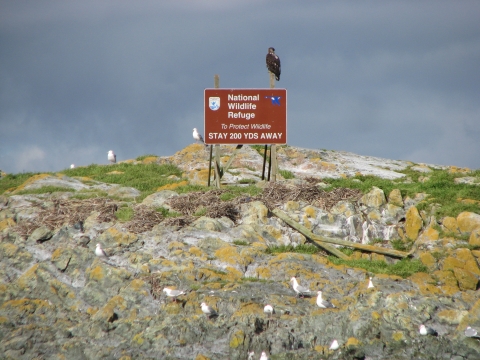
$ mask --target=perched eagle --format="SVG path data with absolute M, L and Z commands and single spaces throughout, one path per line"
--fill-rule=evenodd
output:
M 277 81 L 281 80 L 280 79 L 281 69 L 280 59 L 275 53 L 275 49 L 272 47 L 270 47 L 266 56 L 266 65 L 268 70 L 274 74 Z

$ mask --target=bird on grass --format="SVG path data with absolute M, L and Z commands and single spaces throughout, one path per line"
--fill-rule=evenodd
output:
M 116 163 L 116 156 L 112 150 L 109 150 L 108 155 L 108 159 L 112 164 Z
M 438 334 L 435 330 L 422 324 L 422 325 L 419 326 L 419 333 L 422 335 L 428 335 L 437 336 Z
M 280 58 L 275 53 L 275 49 L 272 47 L 270 47 L 266 56 L 266 64 L 268 71 L 274 74 L 277 81 L 279 81 L 280 80 L 281 68 Z
M 302 297 L 305 295 L 311 295 L 311 293 L 309 289 L 305 287 L 299 285 L 295 277 L 293 277 L 289 280 L 292 284 L 293 289 L 296 293 Z
M 172 301 L 175 301 L 176 303 L 176 298 L 181 295 L 184 295 L 185 293 L 185 292 L 181 290 L 177 290 L 166 288 L 164 288 L 163 291 L 168 297 L 172 297 Z
M 97 243 L 96 246 L 95 252 L 96 256 L 106 258 L 108 257 L 105 251 L 104 251 L 99 243 Z
M 319 307 L 322 308 L 335 308 L 335 306 L 330 302 L 322 298 L 322 291 L 318 291 L 317 294 L 318 294 L 316 302 Z
M 213 308 L 209 306 L 205 303 L 203 302 L 201 305 L 202 311 L 205 315 L 206 314 L 209 319 L 213 316 L 216 316 L 217 314 L 217 313 Z

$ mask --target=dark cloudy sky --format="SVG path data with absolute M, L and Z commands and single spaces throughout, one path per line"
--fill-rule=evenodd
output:
M 55 171 L 75 165 L 106 164 L 108 150 L 114 150 L 119 161 L 147 154 L 170 155 L 193 142 L 191 131 L 194 126 L 203 132 L 203 89 L 213 87 L 213 75 L 219 73 L 221 88 L 264 88 L 270 85 L 264 57 L 269 46 L 274 46 L 283 63 L 281 80 L 276 86 L 288 90 L 288 144 L 306 148 L 339 150 L 399 160 L 480 168 L 480 1 L 423 0 L 413 1 L 344 1 L 178 0 L 174 1 L 80 0 L 0 0 L 0 169 L 6 172 Z

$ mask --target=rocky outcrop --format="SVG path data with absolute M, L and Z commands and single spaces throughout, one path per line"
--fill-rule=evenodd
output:
M 247 359 L 249 351 L 255 351 L 255 359 L 265 350 L 274 359 L 479 359 L 480 340 L 463 336 L 466 326 L 480 328 L 479 257 L 480 222 L 476 213 L 464 212 L 455 217 L 436 219 L 416 207 L 423 197 L 414 199 L 403 197 L 398 189 L 386 194 L 379 188 L 374 187 L 357 200 L 342 200 L 327 209 L 301 200 L 289 200 L 278 206 L 290 217 L 316 234 L 365 244 L 379 242 L 386 246 L 393 241 L 414 243 L 413 257 L 424 265 L 425 271 L 405 277 L 369 272 L 357 267 L 335 264 L 325 253 L 305 254 L 293 252 L 271 253 L 268 248 L 289 245 L 296 247 L 309 241 L 272 214 L 263 202 L 255 198 L 238 204 L 239 218 L 198 216 L 186 226 L 158 221 L 150 228 L 133 231 L 128 225 L 102 213 L 106 209 L 116 209 L 110 202 L 91 202 L 88 216 L 72 223 L 65 216 L 64 223 L 30 229 L 19 227 L 22 222 L 45 219 L 45 213 L 73 199 L 73 191 L 58 192 L 51 195 L 12 195 L 0 197 L 0 352 L 5 359 Z M 315 297 L 298 297 L 289 282 L 292 276 L 314 293 L 318 290 L 336 307 L 327 309 L 318 308 Z M 169 201 L 181 195 L 169 190 L 162 190 L 146 198 L 142 205 L 152 209 L 160 207 L 171 209 Z M 307 158 L 320 170 L 334 167 L 313 158 L 313 153 L 288 148 L 288 160 Z M 377 254 L 354 252 L 350 259 L 396 263 L 400 260 Z M 55 187 L 96 186 L 111 189 L 111 185 L 89 184 L 63 176 Z M 173 301 L 162 293 L 164 286 L 184 290 L 186 294 Z M 136 189 L 124 189 L 123 193 L 133 196 L 116 197 L 119 206 L 132 203 Z M 439 335 L 419 335 L 420 323 L 434 328 Z M 203 301 L 219 314 L 209 318 L 200 310 Z M 109 257 L 95 257 L 94 249 L 99 242 Z M 245 155 L 235 169 L 248 163 L 253 169 L 255 161 Z M 383 164 L 389 173 L 405 162 Z M 262 311 L 270 303 L 274 309 L 272 317 Z M 328 349 L 335 338 L 340 344 L 339 350 Z M 37 177 L 26 184 L 33 186 L 47 177 Z M 284 181 L 285 186 L 297 186 L 298 180 Z M 191 168 L 199 179 L 203 168 Z M 370 276 L 375 287 L 367 288 Z M 450 237 L 455 231 L 462 237 Z M 77 209 L 84 209 L 77 200 Z M 375 166 L 382 167 L 380 159 Z

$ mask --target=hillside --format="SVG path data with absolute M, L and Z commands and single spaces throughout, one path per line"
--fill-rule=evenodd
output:
M 222 189 L 206 188 L 209 151 L 196 143 L 168 157 L 144 156 L 112 165 L 94 165 L 45 174 L 3 174 L 0 180 L 0 352 L 5 359 L 247 359 L 252 350 L 257 360 L 263 350 L 273 359 L 479 359 L 480 340 L 464 332 L 468 326 L 480 330 L 480 171 L 361 156 L 349 153 L 281 146 L 278 150 L 280 180 L 273 184 L 261 180 L 262 148 L 246 146 L 239 152 L 222 178 Z M 310 292 L 300 297 L 291 286 L 292 276 Z M 334 308 L 321 308 L 316 304 L 318 289 Z M 175 301 L 165 295 L 164 288 L 184 290 Z M 222 147 L 222 165 L 229 160 L 235 147 Z M 209 305 L 218 315 L 209 317 L 202 312 L 201 303 Z M 420 335 L 421 323 L 435 330 L 437 335 Z M 96 243 L 101 245 L 108 257 L 95 256 Z M 272 316 L 263 312 L 266 303 L 274 308 Z M 338 340 L 339 349 L 329 349 L 333 340 Z

